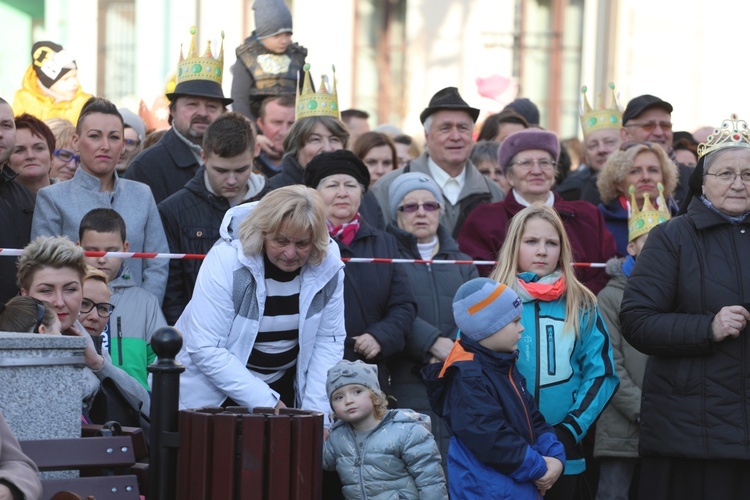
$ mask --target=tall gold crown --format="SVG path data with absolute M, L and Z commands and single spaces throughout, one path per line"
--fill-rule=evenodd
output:
M 697 149 L 699 159 L 700 158 L 713 151 L 729 147 L 746 147 L 750 148 L 750 133 L 747 122 L 739 119 L 736 113 L 733 113 L 730 118 L 723 121 L 721 127 L 713 130 L 712 134 L 708 136 L 705 143 L 701 143 Z
M 191 40 L 187 57 L 184 57 L 182 44 L 180 50 L 180 58 L 178 64 L 175 84 L 196 80 L 206 80 L 215 82 L 221 85 L 223 76 L 224 53 L 223 49 L 224 31 L 221 32 L 221 44 L 219 56 L 214 58 L 211 49 L 211 40 L 208 41 L 206 50 L 202 56 L 199 56 L 196 46 L 196 37 L 197 29 L 195 25 L 190 28 Z
M 581 124 L 584 136 L 596 130 L 609 129 L 619 129 L 622 125 L 622 111 L 617 101 L 614 84 L 610 82 L 609 86 L 612 96 L 612 105 L 608 108 L 605 107 L 601 94 L 597 97 L 596 109 L 592 108 L 587 98 L 586 93 L 588 89 L 585 85 L 581 88 L 582 98 L 582 103 L 580 115 Z
M 656 201 L 657 209 L 651 204 L 648 193 L 644 193 L 643 207 L 639 211 L 635 197 L 635 186 L 630 185 L 629 190 L 631 197 L 631 208 L 628 219 L 628 241 L 631 242 L 640 236 L 647 233 L 655 226 L 670 219 L 671 217 L 664 195 L 664 187 L 662 183 L 658 183 L 659 196 Z
M 329 89 L 328 79 L 326 75 L 321 75 L 321 82 L 317 92 L 313 89 L 309 72 L 310 64 L 305 64 L 303 68 L 304 74 L 303 86 L 300 92 L 298 83 L 297 88 L 295 115 L 295 120 L 313 116 L 331 116 L 340 119 L 340 112 L 338 104 L 335 71 L 335 67 L 332 65 L 332 88 Z

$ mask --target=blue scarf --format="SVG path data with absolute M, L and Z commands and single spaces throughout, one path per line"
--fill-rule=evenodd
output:
M 630 277 L 633 268 L 635 263 L 635 259 L 632 255 L 628 255 L 622 264 L 622 270 L 626 277 Z

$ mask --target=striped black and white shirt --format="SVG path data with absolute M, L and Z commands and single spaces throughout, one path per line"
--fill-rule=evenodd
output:
M 301 285 L 299 269 L 293 272 L 286 272 L 275 266 L 265 256 L 264 260 L 266 293 L 264 313 L 260 320 L 259 331 L 246 366 L 257 377 L 269 384 L 279 380 L 287 371 L 295 366 L 299 350 L 299 298 Z

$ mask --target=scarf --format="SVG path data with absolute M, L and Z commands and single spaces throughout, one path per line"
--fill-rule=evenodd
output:
M 360 227 L 360 216 L 358 211 L 351 221 L 334 227 L 329 221 L 326 221 L 328 231 L 331 237 L 343 243 L 348 246 L 351 244 Z
M 628 255 L 622 264 L 622 270 L 626 277 L 630 277 L 633 268 L 635 263 L 635 259 L 632 255 Z
M 517 291 L 519 296 L 524 303 L 536 300 L 541 300 L 547 302 L 559 299 L 566 292 L 566 284 L 565 279 L 560 270 L 556 271 L 539 279 L 536 274 L 529 272 L 519 273 L 517 280 L 519 286 Z

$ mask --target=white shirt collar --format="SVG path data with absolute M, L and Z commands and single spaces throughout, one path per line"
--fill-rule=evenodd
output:
M 516 201 L 522 206 L 527 207 L 532 204 L 526 200 L 516 191 L 512 190 L 514 196 Z M 544 204 L 548 206 L 553 206 L 554 202 L 554 195 L 551 190 Z
M 466 168 L 464 167 L 461 172 L 456 177 L 452 177 L 435 163 L 430 156 L 428 158 L 428 167 L 430 174 L 441 189 L 444 195 L 452 205 L 455 205 L 465 184 L 466 174 Z

